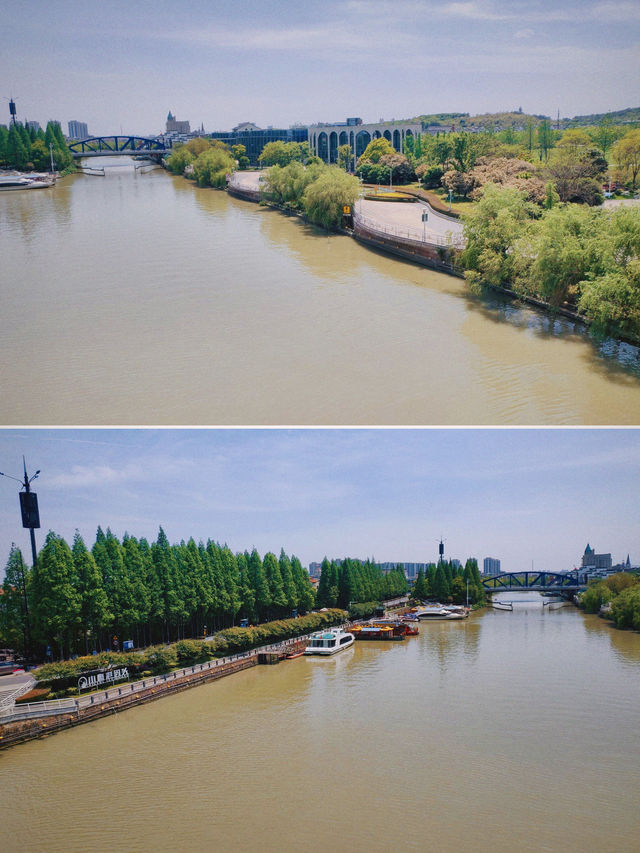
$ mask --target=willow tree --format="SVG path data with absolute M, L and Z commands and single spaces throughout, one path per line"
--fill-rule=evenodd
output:
M 317 179 L 307 187 L 302 198 L 303 208 L 311 221 L 329 230 L 338 228 L 341 224 L 345 205 L 352 208 L 360 192 L 360 184 L 357 178 L 348 174 L 335 165 L 323 171 Z

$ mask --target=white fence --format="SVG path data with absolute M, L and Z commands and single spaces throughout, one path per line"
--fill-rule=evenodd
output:
M 0 724 L 21 720 L 74 712 L 87 707 L 95 706 L 108 701 L 136 693 L 154 686 L 198 672 L 214 669 L 224 664 L 258 655 L 260 653 L 277 650 L 307 638 L 308 634 L 281 642 L 261 647 L 237 654 L 193 665 L 161 675 L 153 676 L 134 682 L 125 683 L 112 687 L 107 690 L 82 696 L 31 703 L 25 703 L 15 706 L 12 699 L 11 705 L 0 708 Z M 23 688 L 20 693 L 26 692 Z M 33 685 L 28 685 L 29 690 Z
M 408 226 L 391 226 L 385 225 L 379 221 L 363 215 L 354 209 L 353 217 L 354 227 L 360 226 L 369 233 L 400 238 L 421 246 L 430 245 L 459 249 L 464 248 L 465 243 L 463 235 L 449 232 L 445 235 L 438 234 L 427 229 Z

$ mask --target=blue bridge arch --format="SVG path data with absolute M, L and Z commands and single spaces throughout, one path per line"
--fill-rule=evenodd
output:
M 523 571 L 525 572 L 506 573 L 482 579 L 483 588 L 488 592 L 533 590 L 543 592 L 554 592 L 571 594 L 586 588 L 586 584 L 580 583 L 575 574 L 563 574 L 545 571 Z
M 131 155 L 147 153 L 154 156 L 161 156 L 171 150 L 165 146 L 164 141 L 156 138 L 150 138 L 128 135 L 90 137 L 82 140 L 77 140 L 68 143 L 68 147 L 74 158 L 119 155 Z

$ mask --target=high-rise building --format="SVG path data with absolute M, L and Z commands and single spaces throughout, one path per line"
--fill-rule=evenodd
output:
M 85 139 L 89 137 L 89 135 L 87 123 L 74 120 L 68 121 L 68 139 Z
M 485 557 L 483 563 L 483 574 L 493 576 L 500 574 L 501 568 L 500 570 L 501 563 L 499 559 L 489 557 Z
M 42 128 L 41 127 L 39 122 L 34 120 L 29 120 L 25 122 L 25 126 L 30 130 L 38 131 Z

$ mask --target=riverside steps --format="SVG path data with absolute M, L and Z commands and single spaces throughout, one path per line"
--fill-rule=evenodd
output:
M 161 675 L 152 676 L 133 682 L 121 684 L 104 691 L 67 699 L 53 700 L 0 707 L 0 749 L 38 738 L 143 704 L 258 665 L 278 663 L 289 655 L 305 649 L 309 636 L 304 636 L 218 659 L 196 664 Z

